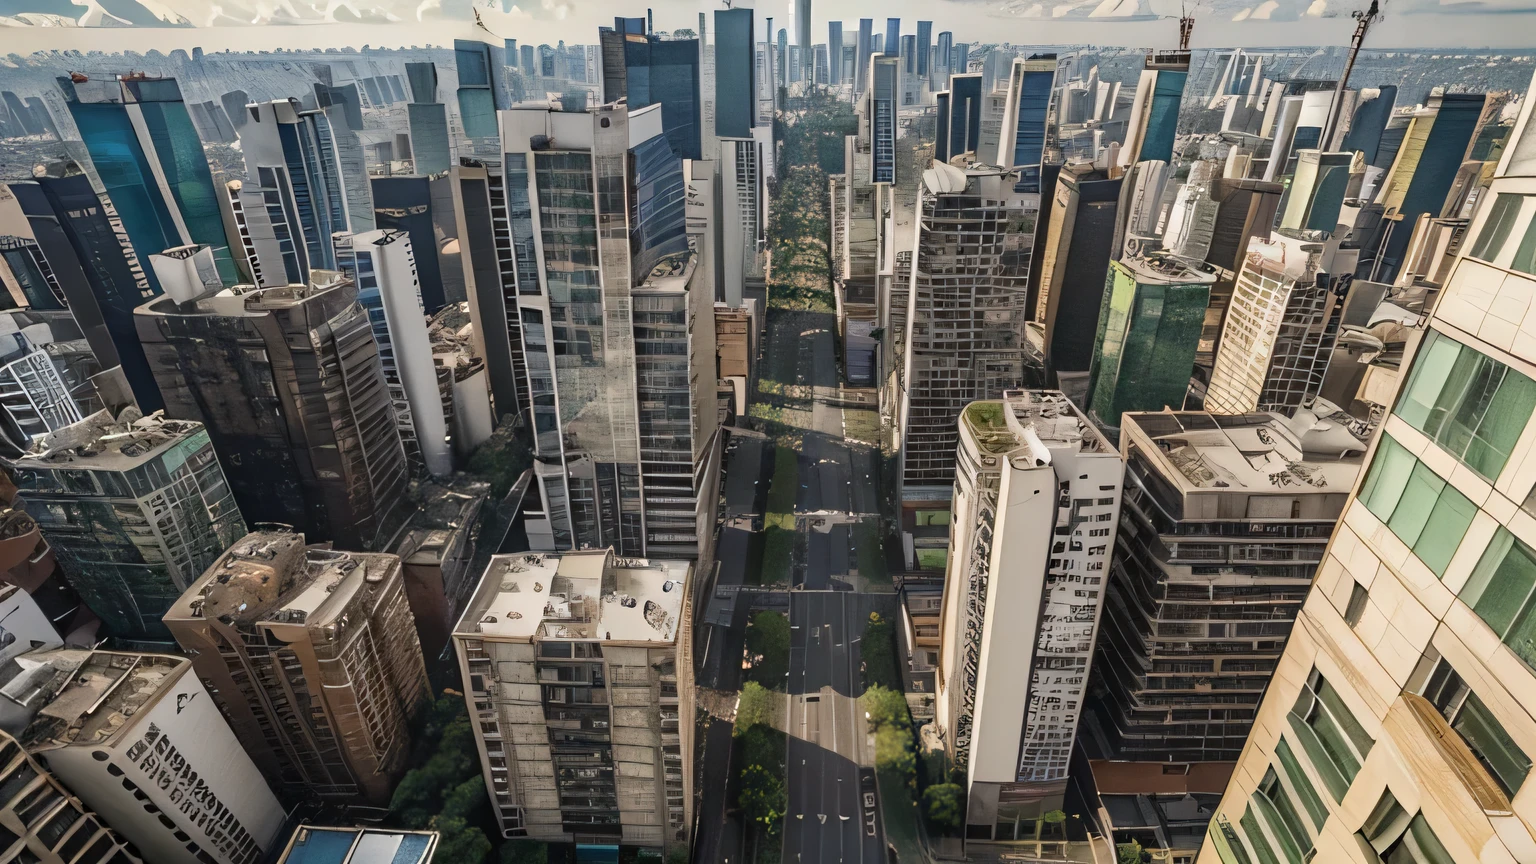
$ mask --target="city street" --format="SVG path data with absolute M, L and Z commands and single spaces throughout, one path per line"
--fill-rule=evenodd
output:
M 785 830 L 785 860 L 844 864 L 881 862 L 885 855 L 876 802 L 873 769 L 874 745 L 856 697 L 862 692 L 859 643 L 876 597 L 842 591 L 801 591 L 792 595 L 788 784 L 789 807 Z

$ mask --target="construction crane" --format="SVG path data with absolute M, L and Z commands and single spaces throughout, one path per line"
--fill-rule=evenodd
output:
M 1342 111 L 1343 93 L 1364 40 L 1372 24 L 1383 18 L 1379 0 L 1372 0 L 1367 10 L 1356 10 L 1351 14 L 1357 23 L 1344 69 L 1336 85 L 1324 127 L 1319 140 L 1320 149 L 1331 149 L 1333 136 L 1338 125 Z

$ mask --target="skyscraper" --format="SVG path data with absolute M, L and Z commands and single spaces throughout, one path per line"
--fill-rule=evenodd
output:
M 202 146 L 174 78 L 151 78 L 137 73 L 117 78 L 76 81 L 66 77 L 57 79 L 69 110 L 107 194 L 119 212 L 134 250 L 141 260 L 166 249 L 191 244 L 207 245 L 214 250 L 221 277 L 232 284 L 238 278 L 224 232 L 216 191 Z
M 933 43 L 932 34 L 932 22 L 920 20 L 917 22 L 916 45 L 916 74 L 920 77 L 926 79 L 930 73 L 930 51 Z
M 246 527 L 206 430 L 197 422 L 138 417 L 136 409 L 128 408 L 115 418 L 106 409 L 37 440 L 29 451 L 10 462 L 17 486 L 84 602 L 103 620 L 111 634 L 126 639 L 163 640 L 168 637 L 160 619 L 176 598 Z
M 32 652 L 19 658 L 13 684 L 0 694 L 0 703 L 24 750 L 40 758 L 62 784 L 131 843 L 147 864 L 253 864 L 278 845 L 285 812 L 207 692 L 184 657 L 109 651 L 59 649 Z M 34 806 L 64 804 L 64 797 L 45 784 L 34 790 Z M 31 766 L 21 763 L 16 779 L 27 778 Z M 116 838 L 100 836 L 98 846 L 112 844 Z
M 868 86 L 868 77 L 870 57 L 873 52 L 873 19 L 861 18 L 859 24 L 854 73 L 855 77 L 854 86 L 855 97 L 861 95 Z
M 1222 413 L 1243 413 L 1256 410 L 1285 411 L 1306 403 L 1319 392 L 1337 338 L 1347 280 L 1338 280 L 1336 265 L 1348 272 L 1354 270 L 1352 253 L 1338 254 L 1338 240 L 1311 232 L 1276 231 L 1268 239 L 1251 239 L 1248 254 L 1235 282 L 1205 400 L 1206 409 Z
M 899 48 L 901 40 L 901 18 L 888 18 L 882 45 L 881 52 L 889 56 L 899 56 Z
M 938 34 L 936 42 L 936 51 L 937 61 L 936 68 L 932 69 L 935 89 L 945 86 L 952 71 L 953 36 L 951 31 L 945 30 Z
M 1137 87 L 1124 142 L 1117 163 L 1125 169 L 1141 161 L 1171 161 L 1180 105 L 1189 67 L 1190 56 L 1188 51 L 1158 51 L 1148 53 Z
M 496 112 L 510 105 L 500 72 L 504 64 L 503 46 L 477 40 L 455 39 L 454 44 L 459 112 L 465 136 L 469 138 L 495 138 L 498 134 Z M 424 171 L 418 166 L 418 173 L 437 173 Z
M 1261 705 L 1250 737 L 1206 837 L 1201 861 L 1229 861 L 1279 842 L 1319 861 L 1361 861 L 1367 847 L 1384 859 L 1469 862 L 1504 856 L 1518 859 L 1529 840 L 1517 799 L 1529 774 L 1536 724 L 1525 704 L 1534 682 L 1528 630 L 1533 552 L 1528 523 L 1533 501 L 1527 461 L 1536 374 L 1518 322 L 1532 291 L 1528 216 L 1511 217 L 1513 195 L 1536 174 L 1530 110 L 1521 112 L 1482 209 L 1439 299 L 1428 332 L 1404 362 L 1404 384 L 1374 446 L 1362 483 L 1344 506 L 1342 521 L 1321 556 L 1318 574 Z M 1300 801 L 1307 821 L 1277 815 Z
M 393 397 L 395 420 L 408 456 L 420 461 L 431 475 L 443 477 L 452 471 L 453 463 L 448 430 L 453 406 L 445 402 L 427 328 L 414 254 L 409 237 L 400 231 L 373 231 L 353 236 L 352 243 L 359 303 L 368 311 L 384 375 Z
M 715 43 L 715 85 L 716 135 L 722 138 L 750 138 L 755 124 L 757 93 L 753 9 L 735 8 L 714 11 Z
M 800 79 L 808 83 L 814 83 L 813 71 L 812 32 L 812 0 L 795 0 L 795 8 L 796 44 L 800 47 L 801 71 Z
M 652 542 L 690 544 L 659 489 L 677 485 L 663 464 L 703 442 L 678 439 L 685 410 L 697 410 L 701 386 L 713 387 L 712 377 L 690 368 L 685 388 L 675 372 L 657 368 L 658 357 L 637 363 L 637 345 L 692 356 L 686 332 L 669 326 L 688 304 L 672 288 L 714 294 L 689 249 L 685 203 L 687 187 L 682 161 L 672 152 L 663 133 L 661 106 L 630 110 L 618 103 L 584 115 L 521 107 L 502 114 L 508 197 L 526 194 L 534 215 L 527 225 L 512 224 L 513 242 L 536 253 L 537 270 L 527 283 L 519 282 L 518 309 L 529 382 L 529 407 L 535 432 L 536 472 L 546 513 L 538 528 L 549 532 L 557 549 L 612 546 L 624 555 L 644 555 Z M 559 149 L 532 146 L 542 135 L 554 140 Z M 731 183 L 733 166 L 722 166 L 725 184 Z M 643 380 L 636 378 L 639 364 L 648 367 Z M 636 383 L 650 395 L 641 403 Z M 739 146 L 728 138 L 722 148 Z
M 452 159 L 447 122 L 447 107 L 438 98 L 438 82 L 435 64 L 430 62 L 411 62 L 406 64 L 406 73 L 411 93 L 411 101 L 406 105 L 415 171 L 421 174 L 435 174 L 449 169 Z
M 11 832 L 8 849 L 21 843 L 19 855 L 29 854 L 38 861 L 69 860 L 66 855 L 83 864 L 140 864 L 141 859 L 127 848 L 127 841 L 84 804 L 9 734 L 0 731 L 0 774 L 23 781 L 0 793 L 0 818 Z M 39 800 L 49 803 L 47 807 L 37 807 Z
M 688 597 L 692 591 L 690 564 L 617 557 L 611 548 L 554 554 L 494 555 L 453 636 L 487 789 L 502 835 L 554 842 L 623 843 L 664 850 L 687 846 L 691 827 L 693 675 Z
M 238 539 L 183 594 L 165 616 L 166 626 L 192 659 L 192 667 L 212 693 L 246 751 L 254 756 L 267 781 L 291 803 L 310 798 L 385 807 L 412 751 L 407 721 L 429 694 L 425 668 L 404 587 L 400 559 L 395 555 L 337 551 L 323 546 L 306 546 L 304 535 L 282 530 L 261 530 Z
M 967 838 L 983 840 L 1023 840 L 1033 836 L 1032 825 L 1048 811 L 1061 808 L 1067 782 L 1067 768 L 1086 691 L 1105 590 L 1124 470 L 1119 453 L 1059 391 L 1008 392 L 1000 401 L 972 402 L 961 414 L 949 556 L 941 620 L 936 722 L 943 731 L 947 755 L 967 772 Z
M 1003 391 L 1039 385 L 1035 373 L 1027 369 L 1024 329 L 1027 281 L 1040 195 L 1017 192 L 1008 171 L 979 164 L 965 169 L 937 162 L 923 176 L 906 319 L 905 386 L 895 419 L 901 431 L 900 472 L 904 523 L 929 503 L 946 507 L 953 488 L 959 414 L 969 402 L 1000 398 Z
M 260 269 L 273 281 L 262 287 L 305 281 L 311 269 L 336 269 L 330 238 L 334 232 L 348 229 L 347 204 L 342 188 L 341 172 L 326 115 L 319 110 L 301 111 L 297 99 L 255 103 L 247 108 L 250 119 L 239 131 L 246 166 L 247 180 L 241 185 L 241 203 L 248 220 L 264 215 L 275 226 L 285 226 L 276 234 L 282 261 L 260 260 Z M 226 285 L 239 280 L 228 279 Z
M 426 314 L 435 314 L 447 303 L 467 300 L 461 256 L 453 198 L 453 180 L 447 176 L 374 176 L 371 181 L 376 224 L 379 229 L 401 231 L 409 236 L 419 272 L 419 283 Z
M 623 43 L 624 68 L 627 72 L 627 101 L 632 110 L 660 103 L 665 134 L 677 158 L 703 159 L 700 125 L 700 62 L 699 39 L 663 39 L 653 35 L 627 38 Z
M 1060 172 L 1054 192 L 1040 267 L 1039 293 L 1033 309 L 1033 320 L 1044 325 L 1046 361 L 1064 389 L 1085 397 L 1086 375 L 1091 366 L 1105 284 L 1099 274 L 1108 272 L 1122 178 L 1110 179 L 1084 165 L 1067 165 Z M 1082 383 L 1069 387 L 1067 376 L 1075 374 Z
M 1209 298 L 1209 287 L 1215 278 L 1172 258 L 1145 259 L 1127 258 L 1111 262 L 1104 291 L 1086 401 L 1090 417 L 1108 431 L 1117 429 L 1123 412 L 1182 408 Z
M 1275 414 L 1215 415 L 1198 412 L 1126 413 L 1121 419 L 1120 448 L 1126 464 L 1124 496 L 1101 635 L 1096 650 L 1091 705 L 1094 720 L 1083 740 L 1092 757 L 1155 762 L 1229 761 L 1236 759 L 1253 724 L 1255 713 L 1320 560 L 1320 549 L 1340 518 L 1343 504 L 1359 472 L 1364 445 L 1335 420 L 1301 409 L 1292 419 Z
M 1048 131 L 1047 120 L 1054 88 L 1056 61 L 1054 55 L 1030 59 L 1016 58 L 1011 65 L 997 151 L 997 165 L 1019 169 L 1018 192 L 1041 193 L 1041 170 Z
M 97 194 L 85 173 L 59 177 L 40 177 L 32 183 L 21 182 L 9 184 L 31 226 L 37 245 L 70 305 L 71 311 L 104 368 L 120 364 L 140 410 L 152 412 L 163 406 L 159 390 L 132 328 L 132 308 L 153 297 L 158 289 L 152 286 L 147 256 L 141 259 L 135 253 L 123 223 L 110 199 Z
M 168 416 L 202 421 L 226 464 L 230 488 L 249 522 L 288 524 L 315 540 L 331 540 L 343 549 L 387 549 L 405 517 L 406 461 L 367 312 L 357 301 L 357 287 L 339 279 L 330 282 L 266 289 L 222 290 L 182 304 L 164 296 L 135 311 L 140 337 L 166 398 Z
M 827 45 L 828 53 L 828 84 L 832 86 L 838 86 L 842 83 L 843 59 L 843 26 L 841 21 L 830 21 L 829 26 L 829 36 Z

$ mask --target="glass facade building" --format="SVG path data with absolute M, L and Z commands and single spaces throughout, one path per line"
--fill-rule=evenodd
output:
M 1100 426 L 1117 430 L 1122 412 L 1182 408 L 1204 320 L 1213 275 L 1196 271 L 1174 260 L 1127 259 L 1111 262 L 1099 315 L 1099 327 L 1089 379 L 1088 413 Z
M 231 285 L 239 279 L 225 237 L 217 194 L 203 148 L 175 78 L 127 77 L 76 82 L 68 78 L 58 79 L 70 112 L 106 192 L 119 211 L 135 251 L 140 258 L 184 245 L 203 244 L 213 249 L 221 278 Z M 158 288 L 150 274 L 151 287 Z

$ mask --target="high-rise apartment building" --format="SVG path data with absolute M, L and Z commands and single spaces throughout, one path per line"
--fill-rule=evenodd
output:
M 368 312 L 384 377 L 391 393 L 396 424 L 408 456 L 419 461 L 432 476 L 444 476 L 453 470 L 453 457 L 449 433 L 453 408 L 450 394 L 445 401 L 427 327 L 414 253 L 409 237 L 404 232 L 375 230 L 351 237 L 358 301 Z
M 166 864 L 258 864 L 279 843 L 285 812 L 186 658 L 168 655 L 65 649 L 32 652 L 17 658 L 14 676 L 0 694 L 0 707 L 19 743 L 90 810 L 127 841 L 144 861 Z M 52 784 L 36 784 L 32 806 L 76 806 Z M 20 781 L 34 775 L 30 762 L 17 762 L 10 777 Z M 99 850 L 119 841 L 102 833 L 95 842 Z M 66 861 L 70 859 L 30 858 L 23 852 L 17 860 Z
M 122 76 L 80 80 L 75 76 L 57 78 L 73 120 L 105 190 L 117 209 L 133 249 L 141 260 L 169 248 L 200 243 L 214 249 L 221 277 L 231 283 L 238 280 L 219 210 L 218 197 L 202 146 L 175 78 L 151 78 L 139 72 Z
M 9 462 L 16 484 L 83 600 L 102 620 L 111 634 L 125 639 L 166 640 L 161 617 L 186 587 L 232 542 L 244 533 L 245 525 L 206 430 L 200 423 L 141 416 L 131 406 L 115 417 L 105 410 L 37 439 L 28 452 Z
M 854 85 L 854 94 L 856 98 L 862 94 L 868 86 L 868 77 L 870 57 L 875 52 L 873 46 L 873 19 L 861 18 L 859 22 L 854 71 L 855 76 Z
M 0 775 L 8 781 L 0 795 L 0 823 L 8 833 L 0 838 L 0 855 L 12 861 L 35 861 L 41 864 L 141 864 L 141 858 L 129 849 L 125 837 L 116 833 L 19 744 L 13 735 L 0 731 Z
M 424 663 L 406 595 L 399 557 L 391 554 L 346 552 L 306 544 L 303 534 L 264 529 L 240 538 L 181 596 L 165 616 L 166 627 L 192 659 L 192 668 L 209 688 L 243 748 L 254 756 L 265 777 L 289 802 L 312 799 L 386 807 L 412 752 L 407 722 L 429 693 Z
M 949 558 L 941 614 L 936 717 L 949 758 L 966 770 L 968 799 L 966 836 L 971 839 L 1022 840 L 1034 835 L 1013 834 L 1020 822 L 1033 824 L 1047 812 L 1061 807 L 1104 597 L 1124 471 L 1119 453 L 1059 391 L 1011 391 L 1000 401 L 974 402 L 961 413 Z
M 691 564 L 618 557 L 606 549 L 548 555 L 535 553 L 494 556 L 453 635 L 487 789 L 503 836 L 559 842 L 636 845 L 656 849 L 686 848 L 690 835 L 693 794 L 692 747 Z
M 1026 366 L 1026 288 L 1039 206 L 1039 194 L 1016 191 L 1010 171 L 979 165 L 964 169 L 937 162 L 924 173 L 912 259 L 902 397 L 897 416 L 901 436 L 900 469 L 904 521 L 927 501 L 946 508 L 953 484 L 960 412 L 970 402 L 999 398 L 1003 391 L 1036 384 Z
M 85 173 L 72 173 L 67 176 L 45 176 L 30 182 L 12 182 L 7 187 L 23 211 L 36 247 L 32 250 L 41 255 L 90 347 L 104 369 L 119 364 L 141 410 L 153 412 L 164 405 L 155 380 L 133 327 L 132 309 L 155 296 L 156 288 L 151 287 L 148 256 L 138 257 L 111 199 L 97 193 Z
M 321 110 L 302 111 L 296 99 L 255 103 L 246 108 L 250 120 L 239 130 L 247 177 L 238 187 L 240 208 L 255 237 L 273 236 L 270 242 L 256 245 L 250 252 L 252 273 L 263 273 L 262 288 L 305 281 L 311 269 L 336 269 L 330 238 L 334 232 L 347 229 L 347 205 L 328 120 Z
M 1204 402 L 1206 410 L 1231 414 L 1272 410 L 1285 411 L 1308 402 L 1319 393 L 1338 336 L 1348 279 L 1338 280 L 1339 269 L 1352 274 L 1356 250 L 1339 250 L 1339 240 L 1317 232 L 1274 231 L 1269 238 L 1251 238 L 1246 259 L 1235 281 Z
M 682 292 L 713 293 L 711 268 L 699 267 L 687 233 L 685 163 L 673 153 L 663 132 L 661 105 L 631 110 L 618 103 L 583 114 L 522 107 L 501 113 L 508 198 L 525 196 L 530 206 L 527 224 L 512 220 L 512 242 L 533 253 L 536 268 L 527 282 L 519 281 L 517 301 L 537 459 L 535 467 L 549 532 L 558 550 L 612 546 L 625 556 L 645 554 L 652 544 L 689 546 L 678 515 L 665 490 L 678 487 L 683 467 L 700 479 L 706 474 L 692 458 L 710 450 L 693 427 L 705 388 L 713 392 L 712 365 L 677 317 L 694 306 Z M 637 358 L 639 352 L 664 351 L 689 358 L 689 371 L 659 357 Z M 728 187 L 739 179 L 732 165 L 722 166 L 722 180 Z M 731 249 L 727 230 L 726 267 L 730 269 Z
M 1216 415 L 1200 412 L 1127 413 L 1121 418 L 1120 449 L 1126 464 L 1125 490 L 1101 636 L 1096 649 L 1090 755 L 1134 761 L 1201 762 L 1235 760 L 1254 721 L 1254 715 L 1360 467 L 1364 447 L 1345 424 L 1302 409 L 1289 419 L 1278 414 Z
M 1533 271 L 1528 185 L 1536 170 L 1536 137 L 1529 103 L 1521 111 L 1480 214 L 1442 292 L 1425 336 L 1405 361 L 1404 384 L 1373 448 L 1364 477 L 1347 503 L 1257 716 L 1254 728 L 1201 850 L 1201 863 L 1261 860 L 1274 848 L 1328 862 L 1521 860 L 1533 843 L 1521 795 L 1536 747 L 1532 653 L 1527 635 L 1533 570 L 1531 420 L 1536 403 L 1536 366 L 1526 340 Z
M 1214 277 L 1189 266 L 1173 257 L 1161 258 L 1126 258 L 1111 262 L 1104 289 L 1086 400 L 1089 415 L 1109 433 L 1118 428 L 1123 412 L 1182 408 Z
M 356 286 L 334 274 L 315 273 L 328 281 L 266 289 L 243 286 L 226 288 L 181 304 L 165 296 L 135 310 L 139 333 L 167 403 L 168 416 L 202 422 L 227 467 L 230 488 L 249 522 L 288 524 L 315 540 L 331 540 L 341 548 L 370 550 L 388 548 L 409 510 L 402 494 L 407 481 L 406 460 L 367 311 L 358 303 Z

